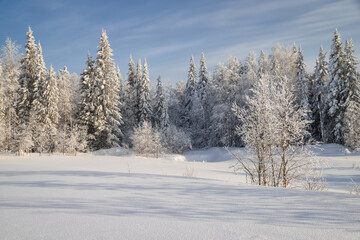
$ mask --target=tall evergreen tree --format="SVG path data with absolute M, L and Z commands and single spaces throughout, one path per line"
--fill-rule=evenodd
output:
M 346 41 L 345 50 L 345 59 L 344 68 L 346 74 L 345 77 L 345 83 L 347 83 L 348 90 L 344 92 L 348 93 L 347 98 L 345 102 L 344 125 L 345 128 L 344 133 L 344 144 L 354 149 L 359 150 L 360 148 L 360 76 L 356 70 L 357 61 L 354 55 L 354 52 L 352 40 Z
M 206 102 L 208 96 L 207 96 L 209 85 L 209 78 L 207 70 L 206 61 L 204 54 L 203 52 L 201 55 L 200 65 L 199 80 L 197 86 L 198 95 L 199 95 L 201 102 Z
M 301 50 L 301 46 L 298 51 L 298 56 L 296 62 L 296 74 L 297 78 L 296 80 L 299 90 L 299 99 L 298 101 L 300 105 L 304 107 L 304 109 L 309 110 L 309 76 L 306 71 L 306 66 L 304 62 L 302 48 Z
M 139 122 L 142 123 L 145 121 L 150 122 L 152 117 L 151 97 L 150 94 L 151 90 L 150 89 L 150 82 L 149 77 L 148 66 L 145 58 L 143 69 L 142 78 L 140 82 L 139 95 L 140 93 L 139 100 Z
M 56 80 L 56 76 L 52 66 L 50 66 L 49 71 L 45 78 L 41 78 L 38 84 L 39 86 L 33 104 L 33 108 L 31 114 L 35 114 L 32 117 L 35 119 L 38 126 L 34 126 L 34 131 L 33 135 L 35 140 L 35 145 L 40 153 L 43 151 L 50 152 L 54 151 L 56 146 L 56 140 L 57 126 L 59 118 L 58 105 L 58 88 Z
M 161 76 L 159 76 L 157 80 L 156 92 L 154 110 L 154 125 L 159 129 L 163 129 L 168 127 L 169 125 L 169 120 L 167 103 L 166 101 L 164 89 L 162 83 Z
M 134 94 L 135 98 L 135 103 L 134 108 L 136 119 L 136 125 L 138 125 L 140 123 L 141 119 L 141 100 L 142 84 L 143 86 L 142 79 L 142 66 L 141 59 L 139 59 L 137 64 L 136 67 L 136 75 L 135 90 Z
M 80 84 L 79 89 L 80 97 L 79 112 L 77 118 L 80 126 L 87 129 L 87 139 L 89 146 L 92 146 L 95 139 L 95 122 L 94 124 L 95 106 L 97 105 L 96 98 L 94 90 L 97 79 L 96 81 L 97 76 L 95 67 L 95 63 L 92 59 L 89 53 L 88 54 L 86 64 L 87 66 L 80 75 Z
M 185 92 L 184 97 L 184 109 L 185 115 L 183 121 L 183 126 L 186 128 L 190 128 L 191 124 L 191 115 L 190 115 L 194 104 L 193 102 L 195 97 L 197 97 L 196 88 L 197 84 L 196 67 L 194 61 L 194 57 L 192 56 L 190 60 L 190 66 L 188 74 L 188 80 L 186 84 Z
M 328 80 L 326 85 L 326 89 L 325 108 L 324 106 L 325 114 L 325 125 L 327 126 L 326 135 L 326 142 L 335 142 L 341 144 L 343 143 L 343 135 L 344 103 L 345 103 L 343 90 L 344 86 L 344 54 L 340 36 L 339 32 L 335 29 L 334 36 L 332 43 L 331 50 L 329 58 L 329 73 Z
M 197 89 L 200 106 L 198 108 L 198 130 L 199 134 L 198 135 L 199 140 L 197 145 L 195 142 L 195 147 L 204 147 L 208 146 L 209 142 L 209 130 L 210 126 L 211 106 L 211 99 L 209 99 L 210 85 L 210 81 L 207 69 L 204 53 L 202 53 L 200 63 L 199 80 L 197 85 Z
M 94 93 L 97 99 L 97 106 L 95 106 L 95 119 L 100 120 L 95 122 L 95 137 L 94 148 L 96 149 L 107 148 L 119 145 L 122 134 L 119 127 L 122 123 L 122 117 L 119 110 L 119 87 L 116 76 L 115 65 L 112 58 L 113 54 L 108 39 L 106 32 L 103 30 L 101 35 L 97 53 L 97 57 L 95 62 L 96 66 L 97 81 L 95 86 Z
M 311 103 L 311 108 L 313 121 L 312 126 L 312 135 L 315 140 L 320 140 L 324 141 L 324 130 L 325 132 L 324 123 L 324 112 L 323 112 L 325 97 L 325 91 L 324 93 L 326 81 L 328 77 L 328 63 L 326 60 L 326 52 L 325 54 L 321 45 L 319 53 L 319 57 L 316 63 L 314 74 L 314 82 L 311 89 L 312 96 Z
M 31 28 L 29 27 L 27 34 L 27 42 L 25 46 L 25 50 L 26 52 L 24 56 L 20 62 L 21 66 L 20 67 L 19 85 L 18 94 L 18 100 L 16 105 L 17 107 L 17 114 L 22 123 L 19 124 L 23 124 L 29 122 L 30 112 L 34 98 L 35 93 L 37 88 L 38 80 L 38 52 L 33 35 Z

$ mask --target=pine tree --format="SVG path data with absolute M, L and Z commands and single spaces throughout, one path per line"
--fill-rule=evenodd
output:
M 19 81 L 18 83 L 19 73 L 19 46 L 12 41 L 8 38 L 6 42 L 5 46 L 2 47 L 2 52 L 4 64 L 3 71 L 3 83 L 1 88 L 3 89 L 3 99 L 1 99 L 2 104 L 4 104 L 4 117 L 3 115 L 4 123 L 4 147 L 5 151 L 10 151 L 15 147 L 16 129 L 18 120 L 15 107 L 17 96 L 17 91 L 19 87 Z
M 140 94 L 139 99 L 139 122 L 141 123 L 145 121 L 150 122 L 152 117 L 151 97 L 150 94 L 151 90 L 150 89 L 150 83 L 147 63 L 145 58 L 142 76 L 142 79 L 140 83 L 139 94 Z
M 326 52 L 325 54 L 321 45 L 319 53 L 319 57 L 316 63 L 314 74 L 314 82 L 311 89 L 312 94 L 311 104 L 311 108 L 313 120 L 312 127 L 312 135 L 314 139 L 324 141 L 324 112 L 323 112 L 325 97 L 325 91 L 324 93 L 326 81 L 328 77 L 328 70 L 327 68 L 328 64 L 326 60 Z
M 95 119 L 99 119 L 99 121 L 95 121 L 95 138 L 94 149 L 108 148 L 119 145 L 122 134 L 119 127 L 122 123 L 122 117 L 119 110 L 119 87 L 116 76 L 115 65 L 111 57 L 113 56 L 106 32 L 103 29 L 100 39 L 100 45 L 98 46 L 97 57 L 95 63 L 96 65 L 97 81 L 95 86 L 94 93 L 97 99 L 97 105 L 95 107 Z
M 335 29 L 334 35 L 329 58 L 329 71 L 328 80 L 326 86 L 325 110 L 325 124 L 327 129 L 325 138 L 327 142 L 334 142 L 342 144 L 343 142 L 343 130 L 344 108 L 344 103 L 345 103 L 343 95 L 344 79 L 344 55 L 341 41 L 339 32 Z
M 348 85 L 348 89 L 344 92 L 348 93 L 347 98 L 345 102 L 344 125 L 344 144 L 354 149 L 359 150 L 360 148 L 360 77 L 356 70 L 357 61 L 354 55 L 353 44 L 351 39 L 350 41 L 346 41 L 345 52 L 345 57 L 344 69 L 346 74 L 345 77 L 345 81 Z
M 161 77 L 159 76 L 157 80 L 158 82 L 156 88 L 155 104 L 154 109 L 154 125 L 159 129 L 163 129 L 168 127 L 169 125 L 169 120 L 167 103 L 165 97 L 164 89 L 162 83 Z

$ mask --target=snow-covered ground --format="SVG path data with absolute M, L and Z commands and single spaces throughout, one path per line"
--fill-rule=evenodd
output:
M 193 151 L 183 155 L 169 155 L 158 159 L 141 157 L 128 153 L 122 149 L 104 150 L 74 157 L 58 155 L 34 155 L 19 157 L 6 154 L 0 154 L 0 239 L 190 239 L 360 239 L 360 196 L 350 195 L 351 179 L 360 184 L 360 153 L 351 153 L 339 145 L 325 145 L 316 150 L 317 157 L 322 158 L 327 165 L 323 172 L 327 182 L 327 191 L 321 192 L 252 186 L 245 184 L 244 174 L 233 172 L 229 167 L 236 162 L 224 149 L 216 148 L 200 151 Z M 240 154 L 244 154 L 242 149 L 232 149 Z

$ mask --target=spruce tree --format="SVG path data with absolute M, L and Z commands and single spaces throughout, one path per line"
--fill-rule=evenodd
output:
M 169 126 L 169 122 L 168 109 L 166 101 L 164 89 L 162 83 L 161 76 L 159 76 L 157 80 L 156 92 L 154 110 L 154 123 L 155 127 L 162 130 L 163 129 L 168 127 Z
M 192 120 L 191 119 L 191 112 L 194 104 L 193 103 L 195 97 L 197 97 L 196 88 L 197 84 L 196 67 L 194 61 L 194 57 L 192 56 L 190 60 L 190 66 L 188 74 L 188 80 L 186 84 L 185 92 L 184 97 L 184 106 L 183 127 L 188 128 L 190 128 Z
M 138 125 L 140 123 L 141 119 L 141 94 L 143 85 L 142 80 L 142 68 L 141 59 L 139 59 L 136 68 L 136 75 L 135 90 L 134 95 L 135 99 L 135 103 L 134 108 L 136 119 L 136 125 Z
M 152 117 L 151 96 L 150 97 L 151 92 L 150 87 L 150 83 L 147 63 L 145 58 L 143 69 L 142 78 L 142 79 L 140 83 L 139 94 L 140 94 L 139 99 L 139 122 L 142 123 L 145 121 L 150 122 Z
M 34 95 L 36 91 L 38 82 L 38 53 L 37 49 L 31 28 L 29 27 L 27 34 L 27 42 L 25 46 L 25 54 L 21 61 L 19 81 L 18 98 L 16 106 L 17 106 L 17 114 L 20 121 L 20 125 L 26 124 L 29 120 L 31 107 L 34 99 Z
M 335 142 L 341 144 L 343 143 L 343 130 L 344 108 L 344 97 L 343 93 L 344 81 L 344 54 L 340 36 L 339 32 L 335 29 L 334 36 L 332 43 L 331 50 L 329 58 L 329 71 L 328 80 L 326 86 L 326 92 L 325 103 L 324 112 L 325 110 L 326 140 L 328 142 Z
M 108 39 L 106 32 L 103 30 L 101 35 L 97 53 L 97 57 L 95 62 L 96 66 L 97 81 L 94 87 L 94 93 L 96 98 L 95 115 L 95 140 L 93 148 L 97 149 L 114 147 L 119 145 L 122 134 L 119 127 L 122 123 L 122 117 L 119 110 L 119 87 L 116 75 L 115 65 L 112 58 L 113 54 Z
M 200 63 L 199 80 L 197 86 L 199 104 L 202 104 L 197 108 L 200 108 L 198 113 L 199 117 L 197 125 L 198 125 L 199 137 L 198 135 L 199 141 L 198 147 L 206 147 L 209 142 L 209 126 L 210 128 L 211 104 L 210 106 L 211 99 L 209 99 L 210 83 L 209 77 L 206 64 L 206 60 L 204 54 L 202 52 Z M 195 142 L 195 147 L 197 145 Z
M 32 126 L 34 130 L 33 134 L 37 149 L 40 152 L 44 151 L 49 152 L 54 152 L 56 145 L 56 141 L 57 125 L 59 120 L 58 103 L 58 88 L 56 79 L 56 75 L 54 71 L 52 66 L 50 66 L 49 71 L 45 76 L 41 78 L 38 84 L 39 86 L 33 104 L 33 108 L 31 113 L 33 118 L 36 119 L 37 126 Z
M 199 97 L 201 101 L 202 102 L 206 102 L 208 96 L 207 96 L 209 85 L 209 78 L 207 70 L 206 61 L 204 54 L 203 52 L 201 55 L 200 65 L 199 80 L 197 85 L 197 89 Z
M 301 46 L 298 51 L 298 56 L 296 62 L 296 82 L 298 86 L 299 89 L 298 94 L 299 94 L 298 99 L 299 97 L 298 103 L 302 106 L 308 111 L 310 109 L 309 106 L 309 76 L 306 71 L 306 66 L 304 62 L 302 48 L 301 50 Z
M 349 41 L 346 41 L 345 52 L 345 63 L 344 63 L 346 75 L 345 76 L 345 81 L 347 84 L 348 90 L 344 91 L 348 93 L 345 103 L 344 124 L 344 144 L 354 149 L 359 150 L 360 148 L 360 76 L 356 70 L 357 61 L 354 55 L 354 52 L 352 40 Z
M 90 147 L 92 146 L 95 139 L 95 125 L 94 120 L 96 102 L 96 97 L 94 92 L 94 88 L 96 81 L 97 76 L 95 67 L 95 63 L 92 59 L 88 52 L 86 64 L 87 66 L 80 75 L 80 84 L 79 88 L 80 98 L 79 111 L 77 118 L 79 123 L 81 127 L 87 129 L 87 141 Z
M 321 45 L 319 53 L 319 58 L 317 59 L 314 74 L 314 82 L 311 89 L 312 96 L 311 103 L 311 108 L 313 120 L 312 127 L 312 135 L 315 140 L 320 140 L 324 141 L 324 116 L 323 107 L 324 109 L 325 87 L 326 81 L 328 77 L 328 63 L 326 60 L 326 52 L 325 54 Z

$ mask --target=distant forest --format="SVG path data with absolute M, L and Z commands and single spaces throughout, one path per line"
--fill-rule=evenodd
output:
M 101 34 L 96 58 L 88 55 L 85 68 L 79 76 L 69 73 L 66 67 L 56 72 L 51 65 L 47 68 L 43 58 L 41 44 L 35 40 L 30 26 L 26 36 L 25 53 L 19 53 L 19 47 L 11 39 L 7 39 L 2 49 L 0 71 L 0 151 L 12 151 L 20 155 L 33 152 L 46 153 L 56 152 L 70 154 L 120 146 L 134 149 L 140 153 L 160 154 L 165 153 L 179 153 L 192 149 L 212 147 L 239 147 L 270 143 L 274 146 L 313 144 L 318 142 L 342 144 L 356 150 L 360 150 L 360 76 L 357 70 L 357 60 L 355 56 L 352 40 L 341 41 L 339 32 L 335 29 L 330 52 L 326 53 L 321 46 L 313 72 L 307 72 L 301 47 L 296 45 L 289 47 L 276 44 L 268 56 L 263 50 L 258 58 L 253 51 L 242 61 L 235 57 L 230 58 L 226 64 L 219 63 L 211 74 L 207 70 L 205 55 L 202 53 L 198 70 L 195 65 L 194 56 L 190 58 L 187 83 L 178 82 L 175 87 L 164 87 L 160 75 L 155 89 L 151 89 L 148 65 L 146 59 L 135 64 L 131 56 L 126 78 L 123 78 L 112 57 L 112 51 L 105 30 Z

